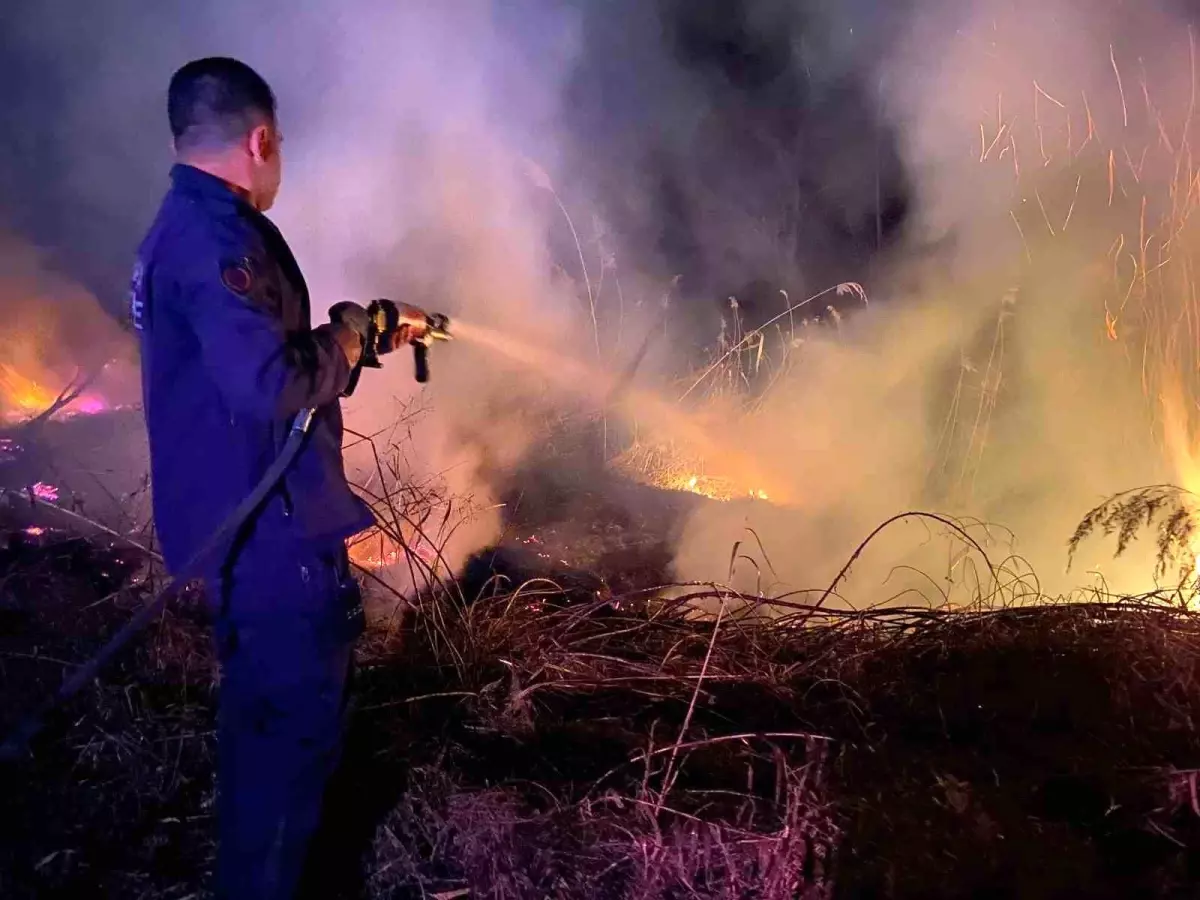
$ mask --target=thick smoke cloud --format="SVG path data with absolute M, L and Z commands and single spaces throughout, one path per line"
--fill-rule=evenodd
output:
M 163 82 L 179 61 L 204 53 L 239 54 L 266 72 L 280 94 L 294 165 L 278 216 L 291 232 L 331 213 L 355 225 L 361 252 L 336 264 L 380 276 L 380 248 L 404 222 L 404 199 L 421 172 L 394 147 L 419 133 L 456 126 L 477 157 L 520 150 L 550 169 L 562 194 L 603 215 L 631 281 L 681 275 L 684 301 L 706 306 L 694 316 L 709 323 L 714 304 L 755 281 L 798 295 L 862 274 L 870 258 L 900 239 L 915 202 L 892 125 L 883 118 L 876 63 L 903 5 L 858 2 L 833 8 L 778 0 L 592 3 L 527 0 L 510 4 L 354 4 L 297 10 L 283 3 L 257 4 L 250 25 L 236 4 L 106 4 L 104 8 L 55 0 L 7 12 L 2 75 L 11 98 L 0 115 L 8 135 L 0 197 L 12 225 L 53 250 L 60 265 L 84 281 L 115 312 L 122 302 L 127 258 L 162 186 L 168 152 L 161 113 Z M 391 192 L 367 176 L 332 197 L 314 173 L 351 172 L 365 163 L 376 173 L 386 167 Z M 340 251 L 321 241 L 324 259 Z M 569 262 L 573 247 L 555 253 Z
M 876 63 L 905 4 L 852 3 L 839 5 L 755 0 L 751 2 L 720 0 L 622 0 L 613 4 L 583 4 L 580 53 L 564 88 L 565 178 L 581 200 L 601 210 L 624 254 L 618 262 L 637 275 L 680 279 L 676 287 L 701 344 L 714 341 L 721 306 L 736 294 L 747 326 L 756 326 L 780 310 L 780 289 L 799 299 L 840 281 L 873 281 L 877 263 L 902 242 L 916 203 L 894 125 L 884 116 Z
M 207 53 L 238 55 L 260 69 L 277 89 L 287 140 L 285 190 L 274 216 L 291 240 L 310 280 L 317 313 L 343 297 L 400 296 L 508 329 L 516 322 L 529 338 L 576 339 L 581 311 L 577 256 L 600 252 L 589 210 L 595 210 L 630 286 L 630 318 L 677 273 L 685 277 L 671 331 L 683 338 L 691 321 L 708 341 L 717 301 L 755 278 L 800 291 L 835 272 L 849 275 L 900 231 L 909 202 L 892 134 L 878 119 L 864 75 L 852 66 L 852 42 L 827 40 L 852 29 L 785 4 L 514 3 L 255 5 L 252 15 L 239 4 L 82 4 L 52 0 L 6 10 L 2 57 L 8 93 L 0 124 L 14 139 L 3 146 L 0 216 L 120 319 L 130 258 L 165 184 L 169 155 L 162 91 L 173 68 Z M 471 348 L 454 348 L 432 389 L 438 414 L 424 432 L 429 466 L 453 472 L 452 487 L 487 492 L 475 471 L 510 459 L 528 439 L 510 406 L 521 390 L 518 370 Z M 349 403 L 352 422 L 375 422 L 412 392 L 401 363 Z M 532 159 L 579 219 L 582 245 L 576 248 L 539 176 L 529 177 Z M 836 147 L 860 148 L 844 178 Z
M 256 4 L 251 12 L 240 4 L 107 4 L 102 10 L 88 5 L 53 2 L 5 12 L 5 79 L 14 96 L 3 112 L 5 130 L 20 139 L 4 146 L 0 215 L 29 242 L 46 248 L 53 265 L 88 288 L 114 317 L 122 317 L 132 255 L 164 188 L 170 160 L 164 93 L 171 71 L 190 58 L 221 53 L 241 57 L 260 70 L 276 88 L 286 140 L 285 189 L 273 216 L 289 238 L 307 274 L 318 319 L 337 300 L 391 296 L 443 308 L 485 324 L 520 318 L 555 332 L 565 318 L 549 274 L 532 188 L 521 166 L 516 126 L 537 116 L 549 82 L 527 76 L 496 35 L 487 4 L 330 4 L 298 10 L 290 3 Z M 517 423 L 495 415 L 493 399 L 506 393 L 504 375 L 491 360 L 467 347 L 434 362 L 436 416 L 416 432 L 416 452 L 408 454 L 415 482 L 440 474 L 450 496 L 475 495 L 476 506 L 494 506 L 479 468 L 510 458 L 526 440 Z M 350 425 L 375 435 L 397 418 L 400 405 L 413 399 L 410 361 L 398 358 L 348 403 Z M 496 526 L 496 511 L 455 534 L 463 553 L 489 538 Z M 372 476 L 371 457 L 360 449 L 351 456 L 359 480 Z
M 165 185 L 169 153 L 162 94 L 172 69 L 193 56 L 230 53 L 256 66 L 277 89 L 287 141 L 284 195 L 273 216 L 290 239 L 310 282 L 317 316 L 335 301 L 387 295 L 419 302 L 590 360 L 632 345 L 624 336 L 656 320 L 660 297 L 670 296 L 667 339 L 655 347 L 659 366 L 695 363 L 692 346 L 714 342 L 732 294 L 751 327 L 784 311 L 783 290 L 794 301 L 844 281 L 864 283 L 872 302 L 865 312 L 854 290 L 830 295 L 819 305 L 850 303 L 835 330 L 807 334 L 755 417 L 709 429 L 727 458 L 753 459 L 758 486 L 793 508 L 724 506 L 689 523 L 677 559 L 681 577 L 724 578 L 713 566 L 753 524 L 787 585 L 819 583 L 875 522 L 911 504 L 982 516 L 1016 527 L 1054 569 L 1072 522 L 1100 495 L 1165 475 L 1125 344 L 1105 336 L 1106 242 L 1115 221 L 1105 156 L 1047 160 L 1045 147 L 1080 146 L 1089 110 L 1099 143 L 1135 150 L 1156 132 L 1141 85 L 1160 85 L 1161 110 L 1187 108 L 1179 72 L 1179 5 L 1070 2 L 799 2 L 795 0 L 516 0 L 510 3 L 165 3 L 49 1 L 6 6 L 0 31 L 0 75 L 7 87 L 0 118 L 0 221 L 121 317 L 131 255 Z M 496 534 L 494 478 L 538 441 L 533 402 L 562 397 L 513 362 L 464 343 L 434 358 L 433 413 L 418 424 L 410 464 L 418 481 L 435 475 L 489 513 L 455 535 L 454 559 Z M 373 433 L 415 395 L 406 360 L 396 360 L 348 404 L 351 426 Z M 1135 193 L 1128 165 L 1117 175 L 1120 216 Z M 1124 110 L 1113 87 L 1113 59 L 1126 67 Z M 1084 165 L 1092 192 L 1071 203 Z M 1039 172 L 1036 195 L 1013 172 Z M 1054 208 L 1052 245 L 1038 207 Z M 1002 344 L 1003 378 L 989 366 Z M 1004 129 L 1013 146 L 987 146 Z
M 678 574 L 703 581 L 727 577 L 730 545 L 760 537 L 768 552 L 739 570 L 740 587 L 819 588 L 828 584 L 859 541 L 887 517 L 907 509 L 934 509 L 1005 526 L 1016 536 L 992 529 L 989 548 L 998 560 L 1015 551 L 1034 566 L 1042 590 L 1057 592 L 1099 579 L 1115 590 L 1148 590 L 1153 548 L 1143 544 L 1115 563 L 1111 543 L 1086 545 L 1071 574 L 1064 573 L 1067 540 L 1087 509 L 1118 490 L 1178 479 L 1162 451 L 1159 393 L 1179 354 L 1190 354 L 1191 337 L 1180 337 L 1171 323 L 1189 320 L 1187 265 L 1196 243 L 1177 215 L 1189 208 L 1187 174 L 1194 76 L 1186 20 L 1163 4 L 1062 3 L 918 4 L 894 48 L 880 63 L 886 107 L 898 126 L 921 206 L 908 240 L 935 253 L 892 260 L 886 287 L 894 303 L 864 312 L 839 334 L 811 341 L 788 379 L 751 420 L 730 428 L 732 442 L 757 447 L 775 495 L 788 498 L 793 510 L 746 504 L 709 509 L 691 520 L 679 550 Z M 977 555 L 923 522 L 893 525 L 858 561 L 844 598 L 860 605 L 893 595 L 968 598 L 973 582 L 964 565 L 983 566 Z

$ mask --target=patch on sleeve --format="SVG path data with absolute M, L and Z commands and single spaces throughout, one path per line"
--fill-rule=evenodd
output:
M 255 279 L 248 258 L 223 265 L 221 275 L 222 281 L 226 288 L 237 295 L 245 297 L 250 295 L 255 285 Z

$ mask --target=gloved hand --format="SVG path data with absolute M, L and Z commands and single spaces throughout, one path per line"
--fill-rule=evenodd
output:
M 330 308 L 330 318 L 339 333 L 352 368 L 381 368 L 380 357 L 407 345 L 413 345 L 416 362 L 418 382 L 428 378 L 425 354 L 435 328 L 442 328 L 442 338 L 446 336 L 444 329 L 445 316 L 431 316 L 418 307 L 385 299 L 376 299 L 365 310 L 361 305 L 351 302 L 341 302 Z M 344 341 L 354 341 L 357 348 L 346 348 Z
M 333 335 L 344 354 L 351 370 L 357 370 L 367 351 L 371 333 L 369 313 L 357 303 L 343 302 L 335 305 L 330 309 L 330 318 L 333 325 Z
M 356 303 L 345 301 L 334 305 L 329 312 L 331 322 L 337 325 L 342 325 L 352 330 L 360 339 L 364 346 L 369 338 L 371 329 L 371 319 L 367 309 Z

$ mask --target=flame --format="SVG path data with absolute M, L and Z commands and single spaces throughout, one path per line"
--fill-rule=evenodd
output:
M 380 570 L 405 563 L 407 554 L 411 553 L 419 558 L 425 564 L 416 563 L 418 570 L 433 569 L 437 568 L 440 562 L 437 550 L 430 547 L 426 541 L 419 539 L 406 547 L 379 529 L 374 529 L 365 536 L 355 540 L 348 546 L 348 552 L 351 562 L 366 570 Z
M 685 473 L 660 477 L 650 477 L 646 479 L 654 486 L 666 490 L 685 491 L 719 501 L 726 502 L 745 496 L 751 499 L 768 500 L 769 496 L 766 491 L 758 488 L 740 490 L 728 479 L 696 473 Z
M 38 482 L 32 486 L 32 493 L 36 498 L 46 502 L 54 503 L 59 500 L 59 492 L 56 486 L 47 484 L 43 482 Z
M 362 568 L 371 570 L 384 568 L 402 561 L 402 552 L 390 538 L 386 538 L 381 533 L 364 539 L 353 542 L 348 548 L 348 552 L 351 562 Z
M 106 411 L 116 403 L 135 402 L 138 392 L 136 341 L 122 330 L 89 290 L 52 270 L 39 250 L 0 226 L 0 300 L 5 310 L 5 326 L 0 332 L 0 423 L 15 422 L 46 412 L 68 388 L 78 387 L 81 379 L 103 368 L 104 388 L 93 384 L 55 414 L 62 417 Z
M 1162 409 L 1165 447 L 1181 488 L 1200 497 L 1200 456 L 1197 452 L 1197 440 L 1190 420 L 1182 386 L 1177 375 L 1165 377 L 1160 398 Z M 1190 578 L 1192 585 L 1200 581 L 1200 532 L 1190 539 L 1189 551 L 1193 559 L 1193 566 Z M 1200 500 L 1195 505 L 1200 506 Z
M 741 490 L 721 479 L 695 474 L 696 484 L 689 487 L 692 472 L 680 476 L 680 469 L 708 468 L 737 473 L 741 482 L 758 485 L 770 483 L 778 502 L 789 502 L 787 485 L 777 482 L 754 455 L 726 438 L 731 423 L 715 410 L 706 415 L 690 411 L 654 392 L 623 383 L 621 377 L 596 370 L 569 357 L 491 329 L 460 320 L 455 323 L 455 336 L 487 347 L 538 372 L 552 375 L 557 383 L 567 384 L 605 406 L 623 414 L 630 422 L 652 422 L 658 442 L 672 445 L 664 451 L 670 475 L 663 472 L 662 460 L 654 461 L 649 470 L 638 458 L 648 449 L 653 457 L 659 449 L 632 447 L 616 464 L 655 486 L 675 490 L 690 490 L 719 500 L 748 495 L 765 500 L 765 491 L 760 488 Z M 700 459 L 706 460 L 703 468 L 695 462 Z
M 7 363 L 0 363 L 0 396 L 5 404 L 23 413 L 36 413 L 45 410 L 58 398 L 58 392 L 50 389 L 40 382 L 24 375 L 13 366 Z
M 718 459 L 715 467 L 685 444 L 677 442 L 650 442 L 636 444 L 612 461 L 615 468 L 640 482 L 663 490 L 693 493 L 715 501 L 727 502 L 743 498 L 766 501 L 773 497 L 779 503 L 779 498 L 766 490 L 752 472 L 741 472 L 743 478 L 734 477 L 734 467 L 726 468 L 720 465 L 725 459 Z
M 30 377 L 8 362 L 0 362 L 0 409 L 7 420 L 17 420 L 41 413 L 51 407 L 68 387 L 68 383 L 47 370 L 39 373 L 38 378 Z M 94 414 L 107 410 L 110 406 L 103 398 L 93 392 L 86 392 L 61 411 L 61 415 Z M 51 388 L 51 384 L 60 386 Z

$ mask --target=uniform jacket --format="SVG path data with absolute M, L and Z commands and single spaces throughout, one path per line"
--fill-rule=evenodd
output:
M 284 446 L 295 413 L 310 406 L 318 410 L 297 460 L 233 548 L 226 548 L 216 566 L 228 564 L 231 549 L 243 554 L 304 552 L 332 548 L 373 523 L 370 510 L 347 486 L 342 459 L 343 426 L 339 401 L 352 372 L 328 325 L 311 328 L 308 289 L 293 255 L 276 227 L 218 178 L 186 165 L 176 165 L 171 172 L 172 184 L 139 251 L 130 292 L 130 314 L 141 343 L 143 398 L 149 438 L 156 528 L 168 568 L 177 571 L 252 489 Z

